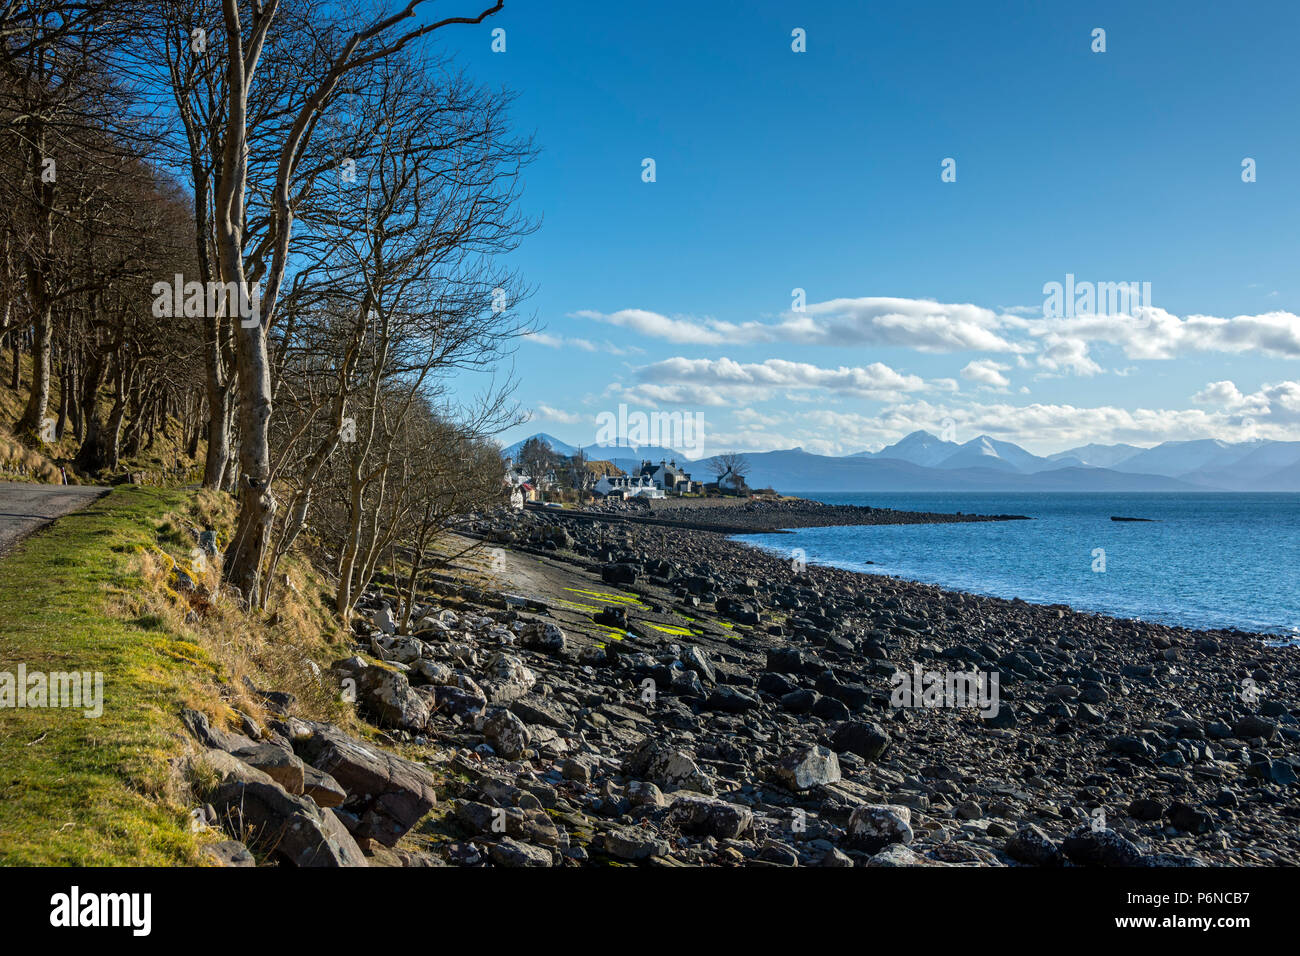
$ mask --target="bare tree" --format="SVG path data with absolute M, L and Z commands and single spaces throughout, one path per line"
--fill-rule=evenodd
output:
M 410 430 L 421 450 L 414 478 L 413 506 L 393 562 L 395 571 L 401 566 L 396 556 L 405 555 L 406 574 L 396 578 L 400 609 L 398 624 L 402 633 L 407 633 L 416 602 L 421 574 L 429 568 L 443 566 L 481 548 L 483 542 L 473 540 L 436 558 L 432 551 L 433 544 L 456 526 L 466 514 L 503 505 L 504 487 L 504 466 L 495 446 L 472 433 L 467 433 L 434 417 L 422 417 Z
M 719 490 L 723 490 L 725 485 L 729 484 L 738 494 L 746 485 L 746 478 L 750 470 L 750 463 L 743 455 L 733 452 L 718 455 L 711 459 L 709 463 L 710 472 L 715 475 Z
M 270 216 L 263 236 L 246 235 L 246 192 L 248 187 L 249 93 L 270 29 L 280 9 L 280 0 L 254 1 L 246 29 L 239 0 L 222 0 L 225 33 L 226 107 L 222 160 L 215 188 L 215 242 L 221 281 L 231 288 L 249 289 L 250 271 L 263 284 L 259 322 L 240 322 L 235 330 L 239 412 L 240 510 L 235 534 L 225 556 L 224 575 L 252 607 L 261 603 L 260 591 L 271 539 L 276 505 L 271 486 L 272 461 L 269 438 L 273 393 L 266 335 L 277 319 L 276 312 L 289 262 L 297 199 L 293 187 L 304 152 L 322 113 L 347 76 L 394 55 L 414 41 L 450 25 L 478 23 L 504 7 L 501 0 L 475 16 L 443 18 L 421 26 L 407 27 L 423 0 L 412 0 L 389 15 L 384 15 L 343 39 L 332 56 L 322 47 L 328 66 L 319 78 L 313 78 L 296 101 L 286 106 L 293 118 L 279 145 L 279 158 L 270 192 Z M 255 262 L 245 261 L 251 245 L 258 247 Z
M 49 404 L 56 332 L 55 311 L 65 299 L 82 291 L 58 261 L 60 247 L 83 219 L 77 214 L 78 190 L 94 189 L 104 180 L 89 173 L 91 167 L 140 150 L 139 129 L 123 119 L 131 116 L 135 97 L 112 67 L 130 20 L 110 4 L 75 4 L 69 13 L 55 4 L 27 2 L 8 5 L 16 22 L 6 24 L 0 59 L 0 135 L 15 161 L 0 164 L 0 189 L 12 219 L 8 234 L 16 244 L 25 281 L 26 316 L 32 332 L 33 375 L 24 409 L 14 429 L 39 441 Z
M 547 473 L 551 472 L 561 461 L 560 457 L 545 440 L 538 437 L 531 437 L 521 446 L 517 457 L 522 470 L 536 488 L 541 488 L 541 484 Z

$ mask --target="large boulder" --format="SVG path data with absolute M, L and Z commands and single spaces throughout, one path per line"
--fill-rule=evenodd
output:
M 261 743 L 251 747 L 246 747 L 233 751 L 232 755 L 249 765 L 265 773 L 278 783 L 291 794 L 300 795 L 304 793 L 305 774 L 303 761 L 291 751 L 271 743 Z
M 716 684 L 717 678 L 716 672 L 705 654 L 699 647 L 692 645 L 685 648 L 681 656 L 682 661 L 685 667 L 696 672 L 702 680 Z
M 480 690 L 473 690 L 453 684 L 440 685 L 415 688 L 417 692 L 421 695 L 429 705 L 431 714 L 443 714 L 464 719 L 472 718 L 483 712 L 487 705 L 486 695 Z
M 1106 828 L 1093 829 L 1089 826 L 1083 826 L 1066 837 L 1062 844 L 1062 849 L 1071 862 L 1084 866 L 1101 866 L 1105 867 L 1120 866 L 1129 867 L 1141 865 L 1142 857 L 1141 851 L 1132 843 L 1116 832 Z
M 1006 841 L 1006 853 L 1013 859 L 1024 864 L 1036 866 L 1055 866 L 1063 864 L 1063 856 L 1060 850 L 1046 834 L 1036 826 L 1029 824 L 1021 827 Z
M 523 630 L 520 636 L 520 642 L 522 646 L 538 650 L 549 654 L 556 655 L 562 654 L 565 650 L 567 645 L 566 637 L 563 630 L 557 625 L 551 622 L 537 622 Z
M 847 721 L 840 726 L 831 737 L 831 744 L 837 752 L 849 752 L 857 754 L 866 760 L 875 760 L 881 756 L 888 747 L 891 741 L 890 735 L 878 724 L 873 721 Z
M 493 704 L 506 705 L 525 696 L 536 682 L 536 676 L 518 656 L 498 651 L 486 664 L 482 686 L 488 700 Z
M 713 785 L 707 776 L 687 753 L 662 739 L 648 736 L 641 740 L 624 761 L 623 769 L 627 776 L 651 782 L 668 791 L 684 789 L 712 795 L 714 791 Z
M 789 646 L 767 649 L 765 670 L 789 674 L 820 674 L 827 666 L 814 655 L 802 649 Z
M 670 850 L 669 844 L 652 831 L 641 827 L 623 827 L 604 834 L 604 846 L 607 853 L 620 859 L 631 861 L 640 861 L 655 856 L 665 856 Z
M 369 664 L 359 656 L 335 663 L 334 670 L 355 684 L 356 699 L 360 707 L 382 725 L 395 726 L 415 731 L 423 731 L 429 720 L 429 709 L 424 699 L 413 690 L 406 675 L 401 671 L 390 667 Z
M 331 775 L 303 763 L 304 783 L 303 794 L 323 808 L 332 808 L 340 806 L 347 799 L 347 793 L 339 783 Z
M 371 639 L 371 650 L 380 659 L 414 666 L 422 659 L 425 651 L 424 643 L 417 638 L 397 635 L 382 635 Z
M 208 748 L 230 752 L 238 749 L 255 746 L 257 742 L 243 734 L 232 733 L 212 726 L 206 715 L 199 711 L 186 707 L 181 713 L 182 721 L 192 735 Z
M 709 710 L 731 713 L 741 713 L 759 707 L 761 703 L 759 699 L 744 691 L 728 685 L 721 685 L 716 687 L 706 700 L 704 706 Z
M 871 856 L 867 862 L 866 866 L 877 867 L 943 867 L 952 865 L 938 860 L 933 860 L 918 854 L 909 847 L 901 843 L 893 843 Z
M 901 805 L 877 804 L 863 804 L 853 811 L 847 824 L 847 839 L 850 846 L 871 853 L 877 853 L 890 844 L 910 844 L 914 835 L 910 825 L 911 815 L 909 808 Z
M 192 776 L 199 780 L 215 779 L 214 786 L 219 786 L 228 782 L 247 783 L 257 782 L 264 783 L 274 782 L 268 774 L 250 766 L 242 760 L 223 750 L 212 748 L 187 758 Z
M 751 828 L 753 821 L 752 810 L 714 798 L 693 794 L 682 794 L 675 799 L 668 814 L 668 821 L 680 828 L 683 832 L 722 839 L 737 839 Z
M 390 848 L 436 804 L 433 776 L 418 764 L 353 739 L 332 725 L 300 722 L 294 741 L 295 752 L 313 767 L 330 775 L 349 795 L 339 808 L 358 840 L 374 840 Z
M 807 790 L 815 786 L 838 782 L 842 778 L 837 754 L 825 746 L 803 746 L 780 759 L 772 769 L 772 777 L 789 790 Z
M 638 577 L 638 568 L 634 565 L 617 563 L 607 565 L 602 568 L 602 582 L 619 586 L 635 584 Z
M 514 759 L 522 755 L 530 743 L 531 735 L 526 724 L 509 710 L 501 709 L 494 712 L 485 720 L 483 729 L 484 735 L 495 751 L 500 755 L 508 759 Z
M 300 867 L 347 867 L 368 865 L 359 846 L 330 810 L 320 808 L 307 798 L 290 794 L 276 783 L 244 782 L 232 779 L 221 785 L 209 795 L 210 802 L 217 808 L 228 831 L 233 836 L 241 837 L 260 851 Z
M 514 868 L 530 868 L 549 867 L 553 865 L 553 858 L 550 850 L 519 842 L 507 836 L 487 847 L 492 862 L 499 866 Z
M 374 626 L 380 630 L 383 634 L 390 635 L 395 634 L 396 626 L 392 612 L 387 605 L 383 605 L 373 612 L 372 619 Z
M 510 703 L 510 710 L 527 723 L 549 727 L 558 730 L 567 730 L 573 725 L 573 719 L 565 709 L 564 705 L 552 697 L 545 697 L 531 694 Z
M 1270 741 L 1277 733 L 1277 724 L 1256 714 L 1248 714 L 1235 721 L 1232 725 L 1233 736 L 1243 740 L 1249 740 L 1260 738 Z

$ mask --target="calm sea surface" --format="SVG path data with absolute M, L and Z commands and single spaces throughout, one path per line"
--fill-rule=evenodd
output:
M 1203 628 L 1228 627 L 1300 637 L 1300 494 L 873 493 L 869 494 L 804 494 L 825 502 L 928 511 L 1026 515 L 1036 520 L 988 523 L 808 528 L 781 535 L 749 535 L 736 539 L 782 553 L 801 547 L 810 562 L 926 582 L 957 590 L 1042 603 L 1064 603 L 1081 610 Z M 1152 518 L 1153 522 L 1111 522 L 1111 515 Z

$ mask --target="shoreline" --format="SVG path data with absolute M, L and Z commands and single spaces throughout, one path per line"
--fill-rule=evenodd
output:
M 1256 632 L 1181 627 L 954 591 L 923 583 L 814 564 L 798 571 L 769 553 L 711 530 L 572 517 L 564 512 L 529 511 L 482 519 L 475 530 L 501 550 L 501 592 L 456 590 L 460 599 L 488 602 L 525 629 L 554 627 L 566 637 L 543 649 L 527 640 L 508 650 L 548 688 L 545 706 L 531 696 L 513 711 L 527 724 L 543 720 L 547 739 L 581 740 L 584 784 L 568 799 L 619 830 L 589 847 L 599 859 L 640 852 L 627 842 L 632 828 L 661 854 L 691 865 L 1100 865 L 1163 866 L 1300 864 L 1295 796 L 1300 785 L 1300 653 L 1292 646 L 1268 646 Z M 911 676 L 980 677 L 993 688 L 995 707 L 897 705 L 892 692 Z M 700 842 L 700 832 L 725 816 L 726 839 Z M 632 802 L 645 782 L 658 787 L 654 808 Z M 681 826 L 687 792 L 707 794 L 708 806 L 690 805 L 688 827 Z M 462 747 L 493 740 L 460 728 L 452 736 Z M 802 812 L 808 831 L 791 831 L 791 810 Z M 517 786 L 523 779 L 511 765 L 500 769 Z
M 705 499 L 713 503 L 702 507 L 686 499 L 661 499 L 648 502 L 619 502 L 603 508 L 552 509 L 530 504 L 524 512 L 586 523 L 656 527 L 723 536 L 727 542 L 769 557 L 780 556 L 780 547 L 769 548 L 744 540 L 748 535 L 773 534 L 793 534 L 802 529 L 824 527 L 869 527 L 882 525 L 980 523 L 1037 519 L 1021 515 L 988 515 L 957 512 L 923 512 L 866 506 L 833 504 L 796 496 L 784 496 L 776 500 Z M 1253 630 L 1236 626 L 1206 627 L 1159 620 L 1123 617 L 1101 610 L 1089 610 L 1058 601 L 1030 600 L 1017 596 L 1003 597 L 888 573 L 878 573 L 808 560 L 806 565 L 869 578 L 881 578 L 975 599 L 1066 610 L 1072 614 L 1134 624 L 1176 628 L 1190 633 L 1231 634 L 1260 640 L 1281 642 L 1281 646 L 1300 646 L 1300 636 L 1279 632 Z M 701 521 L 700 511 L 720 511 L 728 513 L 730 521 Z M 801 522 L 778 527 L 778 522 L 796 517 Z M 779 564 L 790 564 L 788 555 L 778 558 Z
M 1228 633 L 1258 639 L 1262 642 L 1278 642 L 1280 646 L 1300 646 L 1300 632 L 1264 631 L 1237 626 L 1208 627 L 1153 618 L 1126 617 L 1104 610 L 1094 610 L 1064 602 L 1025 598 L 1018 596 L 1005 597 L 1001 595 L 923 580 L 918 578 L 886 571 L 859 570 L 842 564 L 808 557 L 807 563 L 811 567 L 833 568 L 843 572 L 933 587 L 948 593 L 975 598 L 1024 603 L 1040 607 L 1063 608 L 1075 614 L 1099 617 L 1138 624 L 1155 624 L 1206 633 Z M 777 556 L 782 554 L 781 547 L 763 545 L 744 540 L 744 536 L 737 535 L 727 538 L 733 543 L 755 549 L 766 554 Z M 874 560 L 859 563 L 875 565 Z
M 775 534 L 813 527 L 970 523 L 1034 520 L 1028 516 L 1007 514 L 989 515 L 954 512 L 924 512 L 858 505 L 832 504 L 799 497 L 783 497 L 778 499 L 662 499 L 613 502 L 593 507 L 559 510 L 530 505 L 528 511 L 557 514 L 579 520 L 624 522 L 733 534 Z

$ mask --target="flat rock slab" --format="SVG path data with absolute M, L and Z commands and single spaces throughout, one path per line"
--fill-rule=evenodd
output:
M 332 777 L 349 795 L 340 808 L 345 822 L 352 822 L 353 835 L 360 839 L 372 839 L 390 848 L 436 804 L 433 776 L 418 764 L 358 741 L 331 725 L 303 721 L 296 724 L 307 732 L 294 735 L 295 752 L 314 768 Z

